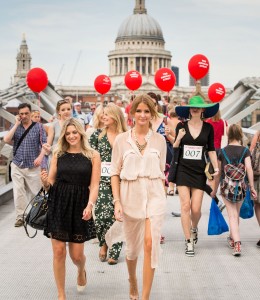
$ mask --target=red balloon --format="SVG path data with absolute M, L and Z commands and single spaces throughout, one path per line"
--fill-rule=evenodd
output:
M 164 91 L 168 92 L 173 89 L 174 85 L 175 85 L 176 79 L 174 72 L 171 69 L 167 68 L 160 68 L 156 73 L 154 79 L 156 84 L 158 88 Z
M 206 56 L 205 56 L 201 54 L 196 54 L 198 55 L 194 55 L 190 60 L 188 64 L 188 69 L 191 76 L 196 80 L 198 80 L 202 78 L 208 73 L 209 69 L 209 62 Z
M 106 75 L 100 75 L 98 76 L 97 76 L 94 82 L 94 86 L 97 92 L 103 95 L 104 94 L 105 94 L 110 90 L 111 86 L 111 82 L 110 78 Z
M 48 84 L 48 79 L 47 74 L 43 69 L 39 68 L 32 68 L 32 69 L 28 71 L 26 79 L 28 87 L 34 92 L 35 92 L 39 93 L 45 89 Z
M 141 86 L 142 82 L 142 78 L 141 74 L 138 71 L 132 70 L 125 75 L 124 81 L 125 79 L 125 84 L 127 87 L 129 89 L 133 91 L 138 89 Z
M 208 96 L 211 101 L 212 102 L 216 103 L 221 101 L 224 98 L 225 94 L 225 87 L 220 83 L 215 83 L 211 85 L 208 90 Z

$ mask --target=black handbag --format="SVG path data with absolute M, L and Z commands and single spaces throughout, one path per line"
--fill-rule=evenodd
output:
M 176 178 L 178 166 L 180 156 L 181 152 L 181 148 L 179 147 L 175 147 L 177 148 L 173 148 L 173 157 L 170 166 L 168 178 L 168 182 L 171 182 L 176 183 Z
M 35 197 L 30 201 L 25 210 L 23 214 L 23 219 L 25 231 L 28 237 L 30 238 L 34 238 L 37 234 L 37 230 L 44 230 L 46 228 L 47 222 L 48 201 L 48 197 L 49 193 L 47 192 L 42 188 L 41 189 Z M 28 232 L 27 225 L 31 226 L 32 228 L 36 229 L 35 233 L 31 236 L 30 236 Z M 26 215 L 26 210 L 31 204 L 31 207 L 28 213 Z

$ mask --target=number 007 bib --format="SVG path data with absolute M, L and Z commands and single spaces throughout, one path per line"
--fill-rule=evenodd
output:
M 184 145 L 183 157 L 184 159 L 201 160 L 202 158 L 202 154 L 203 146 L 196 146 Z

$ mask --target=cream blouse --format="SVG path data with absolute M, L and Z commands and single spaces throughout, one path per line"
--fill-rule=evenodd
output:
M 131 130 L 118 135 L 115 140 L 113 146 L 111 168 L 111 176 L 118 175 L 121 180 L 127 180 L 132 181 L 138 178 L 161 179 L 166 179 L 164 174 L 166 159 L 166 145 L 165 138 L 161 135 L 152 131 L 148 134 L 151 134 L 143 154 L 141 154 L 131 136 Z

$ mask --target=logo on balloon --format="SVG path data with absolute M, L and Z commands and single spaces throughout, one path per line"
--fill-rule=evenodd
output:
M 209 69 L 209 62 L 206 56 L 205 56 L 201 54 L 196 54 L 198 55 L 194 55 L 190 60 L 188 64 L 188 69 L 191 76 L 196 80 L 198 80 L 204 77 L 208 73 Z
M 175 74 L 174 73 L 171 69 L 167 68 L 160 68 L 156 73 L 154 79 L 157 86 L 157 87 L 163 91 L 164 91 L 168 92 L 172 90 L 175 84 L 176 80 Z
M 111 82 L 110 78 L 106 75 L 102 75 L 104 74 L 97 76 L 94 82 L 94 86 L 97 92 L 103 95 L 104 94 L 105 94 L 110 90 L 111 86 Z
M 48 83 L 48 79 L 47 74 L 43 69 L 39 68 L 33 68 L 27 72 L 26 81 L 29 88 L 34 92 L 40 93 L 42 91 L 47 87 Z
M 224 86 L 220 83 L 215 83 L 211 85 L 208 90 L 208 96 L 211 101 L 215 103 L 218 102 L 220 102 L 225 96 L 225 90 Z
M 141 86 L 142 82 L 142 78 L 141 74 L 137 71 L 136 70 L 132 70 L 127 73 L 126 74 L 124 79 L 126 87 L 129 89 L 133 91 L 138 89 Z

